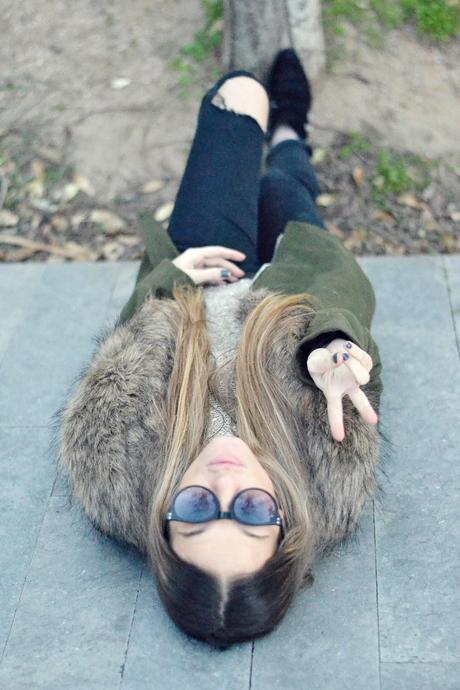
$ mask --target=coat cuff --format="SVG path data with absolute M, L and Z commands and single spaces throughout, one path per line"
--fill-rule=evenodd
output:
M 134 314 L 141 306 L 148 295 L 158 298 L 167 297 L 172 297 L 172 290 L 175 285 L 185 284 L 195 286 L 195 282 L 183 271 L 174 265 L 170 259 L 165 258 L 139 282 L 129 300 L 123 309 L 120 316 L 119 322 L 122 323 L 131 318 Z
M 308 329 L 308 334 L 302 338 L 296 348 L 294 356 L 294 366 L 297 374 L 303 382 L 311 386 L 317 387 L 308 370 L 307 361 L 309 354 L 316 348 L 323 347 L 336 338 L 340 337 L 349 340 L 370 354 L 370 334 L 360 323 L 354 314 L 350 311 L 331 308 L 326 310 L 315 312 Z

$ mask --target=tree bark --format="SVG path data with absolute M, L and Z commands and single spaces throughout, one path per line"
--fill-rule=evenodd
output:
M 261 80 L 265 79 L 274 57 L 279 50 L 288 47 L 293 47 L 299 55 L 310 78 L 315 79 L 325 66 L 324 38 L 321 19 L 321 0 L 225 0 L 225 21 L 223 55 L 225 69 L 247 69 L 253 71 Z

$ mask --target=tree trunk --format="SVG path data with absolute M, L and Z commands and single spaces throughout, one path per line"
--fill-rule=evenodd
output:
M 276 53 L 282 48 L 291 47 L 295 48 L 305 67 L 309 77 L 314 80 L 325 66 L 324 40 L 321 18 L 321 0 L 225 0 L 225 20 L 223 58 L 226 69 L 247 69 L 253 71 L 259 78 L 264 79 Z

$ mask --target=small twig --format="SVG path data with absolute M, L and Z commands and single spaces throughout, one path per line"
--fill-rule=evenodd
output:
M 42 251 L 76 260 L 93 260 L 93 253 L 82 247 L 75 247 L 54 245 L 32 240 L 22 237 L 11 235 L 0 235 L 0 244 L 9 244 L 24 247 L 35 252 Z

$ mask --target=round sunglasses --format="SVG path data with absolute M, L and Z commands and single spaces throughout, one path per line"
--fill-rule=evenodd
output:
M 229 511 L 222 511 L 219 499 L 213 491 L 201 485 L 192 485 L 182 489 L 175 495 L 171 511 L 167 513 L 165 520 L 167 525 L 171 520 L 193 523 L 207 522 L 216 519 L 233 519 L 243 524 L 250 525 L 271 525 L 280 526 L 282 539 L 284 535 L 284 530 L 276 499 L 267 491 L 257 488 L 246 488 L 239 492 L 233 497 Z

